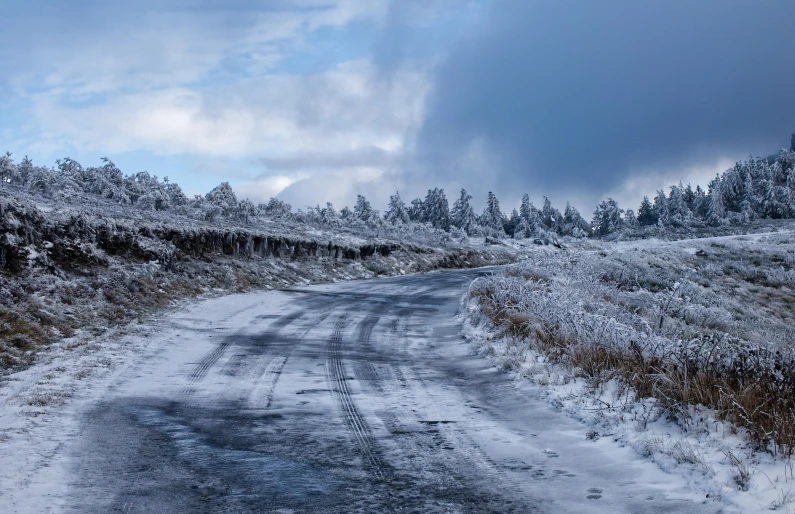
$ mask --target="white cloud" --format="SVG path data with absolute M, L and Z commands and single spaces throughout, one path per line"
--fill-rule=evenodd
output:
M 385 16 L 387 0 L 358 1 L 344 0 L 296 1 L 255 8 L 235 8 L 234 4 L 211 9 L 174 9 L 166 1 L 148 9 L 131 4 L 104 4 L 84 13 L 77 9 L 63 11 L 64 20 L 53 20 L 36 13 L 11 30 L 0 41 L 6 48 L 14 47 L 15 54 L 8 57 L 18 66 L 9 76 L 18 95 L 27 96 L 31 90 L 57 92 L 65 99 L 83 101 L 96 94 L 141 91 L 170 87 L 190 86 L 215 74 L 225 74 L 224 67 L 234 67 L 230 74 L 252 76 L 267 72 L 284 58 L 306 47 L 308 38 L 318 29 L 342 27 L 356 20 L 376 20 Z M 38 29 L 34 46 L 27 40 L 21 45 L 21 27 L 35 24 Z
M 296 182 L 297 178 L 279 175 L 265 177 L 259 178 L 253 181 L 243 183 L 234 188 L 238 197 L 243 198 L 247 198 L 258 203 L 267 201 L 269 199 L 274 197 Z
M 215 156 L 284 158 L 309 153 L 343 154 L 372 148 L 388 153 L 400 152 L 408 134 L 420 125 L 428 81 L 425 74 L 418 71 L 405 71 L 391 77 L 389 81 L 381 80 L 373 67 L 365 62 L 345 63 L 326 73 L 307 76 L 267 75 L 208 90 L 192 90 L 184 87 L 116 96 L 99 105 L 75 106 L 62 104 L 58 96 L 44 93 L 34 97 L 38 122 L 46 131 L 40 141 L 44 144 L 58 143 L 88 150 L 110 152 L 145 150 L 158 154 L 189 154 Z

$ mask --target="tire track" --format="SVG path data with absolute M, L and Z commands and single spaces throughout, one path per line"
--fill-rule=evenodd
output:
M 283 370 L 296 348 L 298 344 L 292 344 L 286 351 L 285 355 L 274 357 L 258 377 L 254 377 L 257 382 L 257 384 L 249 396 L 247 401 L 251 409 L 269 409 L 273 401 L 276 385 L 281 376 Z M 317 317 L 311 318 L 307 326 L 299 332 L 297 336 L 298 342 L 301 342 L 307 335 L 310 332 L 324 321 L 328 315 L 327 313 Z
M 359 325 L 359 330 L 356 350 L 359 354 L 353 365 L 355 374 L 358 379 L 366 382 L 380 393 L 383 393 L 382 381 L 377 368 L 370 357 L 377 355 L 371 342 L 371 338 L 374 327 L 380 321 L 381 315 L 369 314 Z
M 251 408 L 260 409 L 269 409 L 272 402 L 275 386 L 288 359 L 285 355 L 281 357 L 275 357 L 268 365 L 263 374 L 259 378 L 255 387 L 248 398 L 248 402 Z
M 384 464 L 378 455 L 377 448 L 369 427 L 353 401 L 347 382 L 344 365 L 342 361 L 342 349 L 343 331 L 347 323 L 348 315 L 341 315 L 336 322 L 334 331 L 328 345 L 328 354 L 326 366 L 328 379 L 330 383 L 330 389 L 336 400 L 346 426 L 375 476 L 380 480 L 384 480 Z
M 188 376 L 188 384 L 181 393 L 179 398 L 182 400 L 196 392 L 196 385 L 206 376 L 210 369 L 222 356 L 226 350 L 236 339 L 240 338 L 243 328 L 241 328 L 233 334 L 229 336 L 214 349 L 205 355 L 193 369 Z M 281 317 L 271 324 L 267 333 L 270 337 L 260 338 L 260 348 L 269 346 L 274 336 L 282 329 L 302 316 L 306 312 L 301 310 Z M 242 370 L 238 366 L 238 369 L 234 370 L 233 375 Z M 244 310 L 250 310 L 250 308 Z

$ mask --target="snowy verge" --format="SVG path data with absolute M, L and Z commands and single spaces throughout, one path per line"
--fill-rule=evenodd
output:
M 654 397 L 642 397 L 617 378 L 595 378 L 534 344 L 534 333 L 525 331 L 523 324 L 543 316 L 553 317 L 563 324 L 578 320 L 581 327 L 589 327 L 584 318 L 602 313 L 609 329 L 599 333 L 593 326 L 580 334 L 604 345 L 604 338 L 629 328 L 628 320 L 620 318 L 630 296 L 669 295 L 680 273 L 687 273 L 688 280 L 704 283 L 716 295 L 704 299 L 703 311 L 720 318 L 723 330 L 739 336 L 752 329 L 784 349 L 789 332 L 778 332 L 779 317 L 789 316 L 769 296 L 761 303 L 762 291 L 788 292 L 787 281 L 773 282 L 782 272 L 774 252 L 790 255 L 792 234 L 747 241 L 743 238 L 685 243 L 664 249 L 658 244 L 648 250 L 605 245 L 595 253 L 535 258 L 507 269 L 504 277 L 497 275 L 476 281 L 462 302 L 464 333 L 475 352 L 489 358 L 496 367 L 514 375 L 517 382 L 585 425 L 583 440 L 609 438 L 622 446 L 631 447 L 639 456 L 652 460 L 665 472 L 687 476 L 695 489 L 732 512 L 795 511 L 795 479 L 791 457 L 761 451 L 751 443 L 745 430 L 718 418 L 716 411 L 692 404 L 676 417 Z M 683 333 L 677 315 L 664 317 L 660 323 L 667 333 L 650 330 L 649 339 Z M 746 270 L 726 256 L 728 252 L 744 259 L 760 259 L 753 270 Z M 683 313 L 698 299 L 696 287 L 680 301 Z M 491 315 L 496 304 L 511 312 L 496 322 Z M 742 298 L 740 306 L 749 319 L 740 318 L 733 311 L 733 302 Z M 717 265 L 722 260 L 724 275 L 704 273 Z M 649 284 L 653 278 L 659 294 L 633 284 Z M 618 284 L 624 288 L 614 298 L 609 290 Z M 518 288 L 510 294 L 499 289 L 510 284 Z M 607 271 L 615 264 L 621 264 L 614 278 Z M 633 315 L 643 312 L 635 302 L 631 311 Z M 632 288 L 622 286 L 631 276 Z M 745 276 L 755 281 L 749 285 L 743 282 Z M 651 258 L 657 266 L 645 267 Z M 577 268 L 584 270 L 579 281 Z M 563 265 L 570 260 L 575 267 Z M 758 345 L 763 341 L 746 340 Z

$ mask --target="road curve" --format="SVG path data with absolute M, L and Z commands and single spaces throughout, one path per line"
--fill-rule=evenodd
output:
M 586 426 L 567 417 L 468 350 L 456 315 L 464 289 L 482 270 L 435 273 L 240 296 L 239 305 L 227 313 L 201 309 L 168 318 L 160 337 L 169 339 L 166 350 L 144 358 L 120 376 L 80 416 L 80 430 L 63 451 L 68 455 L 68 492 L 61 502 L 64 511 L 85 512 L 598 512 L 717 512 L 717 506 L 703 503 L 681 478 L 666 474 L 609 439 L 586 440 Z

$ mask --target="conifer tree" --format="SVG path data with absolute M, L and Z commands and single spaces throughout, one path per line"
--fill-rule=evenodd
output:
M 551 202 L 545 195 L 543 206 L 541 210 L 541 222 L 547 230 L 557 231 L 559 222 L 561 218 L 560 212 L 552 206 Z
M 411 221 L 407 207 L 400 197 L 399 192 L 396 192 L 395 195 L 390 196 L 389 208 L 388 209 L 384 216 L 385 220 L 393 224 L 407 224 Z
M 654 201 L 654 209 L 658 225 L 663 226 L 668 226 L 670 223 L 668 205 L 668 201 L 663 189 L 657 191 Z
M 499 202 L 495 194 L 490 191 L 487 197 L 487 205 L 481 217 L 481 224 L 485 227 L 490 229 L 496 232 L 500 235 L 504 235 L 503 220 L 504 216 L 500 209 Z
M 455 202 L 451 214 L 451 219 L 452 225 L 464 231 L 467 235 L 471 236 L 476 234 L 478 228 L 477 217 L 470 203 L 472 196 L 468 194 L 465 189 L 461 189 L 459 198 Z
M 449 204 L 443 189 L 435 188 L 433 190 L 429 190 L 423 203 L 425 219 L 423 221 L 430 223 L 435 228 L 442 230 L 449 231 L 451 224 L 450 217 Z
M 512 237 L 516 237 L 516 234 L 519 230 L 519 226 L 521 222 L 521 219 L 517 210 L 514 208 L 512 211 L 510 216 L 504 220 L 503 229 L 508 236 Z
M 591 234 L 591 226 L 583 219 L 578 210 L 567 202 L 562 219 L 560 233 L 562 235 L 571 235 L 577 237 L 584 237 Z
M 594 212 L 592 224 L 592 228 L 595 234 L 600 236 L 604 236 L 619 230 L 624 224 L 622 217 L 623 211 L 614 199 L 608 198 L 607 200 L 600 203 Z
M 364 222 L 371 222 L 373 218 L 377 216 L 376 212 L 373 210 L 368 200 L 364 196 L 359 194 L 357 197 L 357 201 L 354 207 L 354 216 L 355 218 Z
M 725 216 L 725 209 L 723 197 L 723 193 L 721 189 L 721 180 L 719 175 L 709 183 L 706 199 L 707 208 L 706 209 L 706 223 L 712 226 L 716 226 L 723 223 Z
M 408 209 L 409 214 L 411 222 L 420 223 L 425 223 L 427 220 L 424 203 L 422 199 L 417 198 L 417 199 L 412 200 L 411 205 Z
M 649 200 L 648 196 L 644 196 L 640 206 L 638 210 L 637 217 L 638 225 L 643 226 L 649 226 L 657 224 L 657 217 L 654 208 Z

